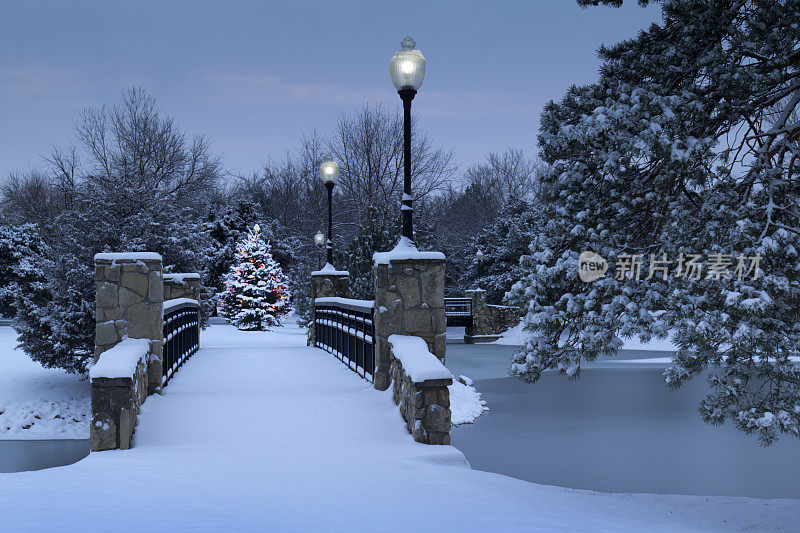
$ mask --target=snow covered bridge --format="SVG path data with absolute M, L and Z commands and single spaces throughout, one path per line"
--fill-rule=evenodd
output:
M 464 341 L 468 343 L 491 342 L 498 339 L 503 331 L 518 324 L 520 311 L 516 308 L 508 306 L 492 305 L 486 301 L 485 291 L 478 289 L 465 291 L 465 297 L 455 297 L 445 298 L 445 311 L 448 327 L 465 327 Z
M 99 530 L 132 531 L 155 527 L 159 530 L 402 531 L 533 531 L 542 529 L 580 531 L 655 531 L 739 529 L 754 525 L 761 528 L 788 527 L 800 512 L 800 502 L 654 495 L 602 494 L 538 485 L 499 475 L 472 470 L 456 447 L 419 445 L 409 436 L 389 391 L 378 391 L 323 350 L 306 346 L 306 331 L 290 323 L 271 332 L 241 332 L 230 326 L 213 325 L 202 333 L 201 348 L 175 375 L 162 395 L 151 395 L 142 407 L 132 450 L 94 453 L 72 466 L 0 476 L 0 507 L 4 526 L 14 524 L 26 530 Z

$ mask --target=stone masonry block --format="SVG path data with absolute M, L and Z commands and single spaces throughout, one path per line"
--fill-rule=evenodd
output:
M 124 309 L 129 307 L 135 304 L 142 303 L 145 298 L 128 288 L 122 287 L 119 291 L 119 305 Z
M 147 296 L 149 285 L 149 276 L 144 273 L 127 271 L 123 273 L 122 280 L 122 287 L 130 290 L 142 298 Z
M 113 308 L 118 306 L 119 302 L 119 297 L 118 288 L 116 283 L 104 282 L 100 281 L 97 286 L 95 302 L 97 307 L 104 307 Z
M 417 307 L 422 303 L 419 285 L 419 281 L 412 268 L 412 276 L 407 275 L 399 277 L 396 282 L 397 291 L 402 301 L 403 305 L 406 309 Z
M 435 404 L 427 407 L 424 418 L 423 425 L 428 432 L 449 432 L 451 424 L 451 414 L 449 409 L 439 405 Z
M 431 307 L 444 307 L 444 265 L 439 266 L 432 266 L 420 273 L 420 281 L 422 289 L 422 299 Z
M 109 265 L 103 267 L 105 281 L 118 282 L 121 278 L 121 267 L 118 265 L 113 266 Z
M 148 286 L 148 291 L 147 295 L 149 300 L 152 302 L 163 302 L 164 296 L 164 292 L 162 288 L 162 273 L 159 271 L 154 271 L 149 273 Z
M 403 334 L 421 334 L 431 333 L 433 330 L 433 323 L 431 314 L 429 310 L 416 310 L 412 309 L 404 311 L 404 318 L 405 330 Z
M 120 340 L 118 336 L 117 329 L 114 322 L 105 322 L 96 324 L 95 339 L 96 337 L 96 344 L 103 345 L 114 344 Z

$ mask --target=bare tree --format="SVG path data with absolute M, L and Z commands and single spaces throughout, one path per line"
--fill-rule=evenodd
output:
M 351 114 L 342 114 L 328 143 L 329 149 L 340 165 L 340 190 L 352 220 L 360 223 L 370 208 L 385 220 L 397 216 L 403 184 L 403 127 L 401 115 L 386 110 L 380 106 L 366 105 Z M 412 171 L 413 191 L 416 201 L 444 188 L 453 176 L 452 151 L 434 146 L 428 135 L 415 126 L 412 132 Z
M 485 162 L 474 164 L 467 169 L 465 173 L 466 181 L 471 184 L 478 183 L 493 190 L 495 195 L 500 199 L 503 205 L 511 199 L 531 200 L 536 194 L 538 185 L 537 175 L 543 170 L 543 163 L 525 156 L 522 150 L 512 148 L 501 153 L 493 152 L 489 153 Z
M 89 167 L 84 177 L 86 184 L 105 197 L 109 205 L 119 210 L 118 215 L 125 216 L 161 205 L 191 206 L 200 195 L 211 190 L 222 174 L 221 157 L 211 155 L 209 141 L 201 135 L 188 140 L 171 118 L 162 116 L 153 98 L 138 87 L 128 90 L 121 103 L 110 108 L 104 107 L 87 109 L 82 112 L 76 134 L 88 153 Z M 68 173 L 61 169 L 66 159 L 68 169 L 71 159 L 55 156 L 51 158 L 62 176 Z
M 2 196 L 3 215 L 8 221 L 16 224 L 29 223 L 37 223 L 54 218 L 61 209 L 61 200 L 56 187 L 50 177 L 43 172 L 35 170 L 26 173 L 12 172 L 7 178 L 0 189 Z

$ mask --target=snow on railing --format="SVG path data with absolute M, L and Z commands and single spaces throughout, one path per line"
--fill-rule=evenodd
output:
M 323 297 L 315 299 L 315 305 L 331 304 L 335 304 L 349 308 L 358 309 L 374 309 L 374 300 L 362 300 L 337 297 Z
M 180 307 L 191 307 L 189 306 L 199 307 L 199 302 L 196 300 L 188 298 L 175 298 L 163 302 L 163 311 L 166 315 L 166 313 Z

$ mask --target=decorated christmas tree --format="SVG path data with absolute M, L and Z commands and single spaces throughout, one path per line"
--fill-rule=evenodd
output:
M 225 278 L 225 289 L 219 296 L 221 303 L 221 314 L 232 321 L 235 326 L 241 330 L 264 330 L 271 326 L 280 325 L 280 318 L 289 312 L 288 302 L 289 298 L 288 281 L 277 262 L 273 258 L 268 244 L 262 238 L 260 228 L 256 223 L 245 240 L 239 243 L 236 261 L 231 267 Z

